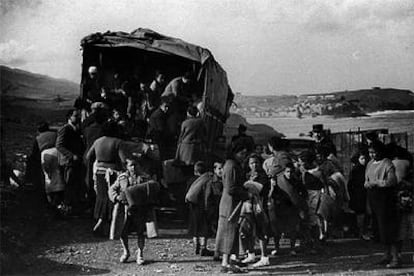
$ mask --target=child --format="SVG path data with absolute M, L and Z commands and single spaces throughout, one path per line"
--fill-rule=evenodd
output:
M 147 221 L 152 213 L 152 206 L 155 202 L 160 188 L 159 184 L 151 179 L 150 175 L 143 171 L 142 167 L 136 159 L 132 159 L 126 158 L 126 165 L 127 171 L 119 175 L 114 184 L 108 190 L 110 200 L 115 203 L 111 224 L 110 239 L 114 239 L 119 237 L 123 248 L 123 253 L 120 259 L 120 263 L 125 263 L 128 259 L 130 255 L 130 251 L 128 245 L 128 236 L 129 232 L 136 231 L 138 236 L 137 265 L 144 265 L 143 251 L 145 244 L 145 238 L 144 233 Z
M 253 263 L 254 261 L 253 267 L 260 267 L 269 265 L 269 258 L 267 255 L 267 244 L 269 232 L 269 222 L 268 215 L 263 206 L 263 202 L 267 202 L 267 197 L 269 193 L 270 187 L 269 179 L 262 167 L 261 157 L 254 153 L 248 157 L 248 167 L 247 180 L 259 183 L 263 186 L 262 187 L 258 194 L 251 193 L 255 195 L 249 200 L 250 204 L 245 204 L 247 212 L 245 218 L 249 221 L 251 220 L 255 230 L 252 237 L 245 238 L 243 242 L 248 252 L 247 257 L 241 262 L 246 263 Z M 256 235 L 259 241 L 261 252 L 261 257 L 259 261 L 255 262 L 254 245 Z
M 274 215 L 277 222 L 272 224 L 275 240 L 276 249 L 278 247 L 282 232 L 290 238 L 291 244 L 291 255 L 296 255 L 294 248 L 300 223 L 300 219 L 304 217 L 304 211 L 306 208 L 306 203 L 303 198 L 299 194 L 299 190 L 298 183 L 293 175 L 294 173 L 294 166 L 292 163 L 288 163 L 283 173 L 278 176 L 271 196 L 275 206 Z
M 217 229 L 218 216 L 219 210 L 219 205 L 223 188 L 222 178 L 223 172 L 223 162 L 219 161 L 217 161 L 213 163 L 214 173 L 211 185 L 212 190 L 211 201 L 211 208 L 208 210 L 209 214 L 208 216 L 211 223 L 213 233 L 215 234 Z
M 350 197 L 350 207 L 355 213 L 357 217 L 357 221 L 359 233 L 360 237 L 365 240 L 369 240 L 370 238 L 367 234 L 368 223 L 367 204 L 367 193 L 364 187 L 365 179 L 365 174 L 366 166 L 368 162 L 368 153 L 365 151 L 359 151 L 352 156 L 351 161 L 353 165 L 350 173 L 348 182 L 348 186 Z
M 189 230 L 189 234 L 193 236 L 193 242 L 195 246 L 195 254 L 199 254 L 202 256 L 213 256 L 214 253 L 206 248 L 207 239 L 210 234 L 210 224 L 208 221 L 208 209 L 210 209 L 209 195 L 211 194 L 211 186 L 213 175 L 211 172 L 207 172 L 205 162 L 199 161 L 194 164 L 194 175 L 197 177 L 190 186 L 186 195 L 185 200 L 189 205 L 190 213 Z

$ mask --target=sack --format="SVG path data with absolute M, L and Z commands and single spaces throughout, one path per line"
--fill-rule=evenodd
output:
M 320 195 L 319 202 L 317 210 L 317 214 L 321 216 L 325 219 L 329 219 L 333 217 L 336 212 L 336 206 L 334 198 L 329 194 L 325 192 L 321 192 Z
M 412 191 L 408 190 L 401 190 L 403 191 L 399 191 L 397 195 L 398 197 L 398 207 L 400 211 L 405 212 L 411 212 L 413 208 L 413 195 Z
M 169 159 L 171 160 L 166 160 L 162 163 L 162 167 L 164 180 L 166 184 L 177 183 L 183 183 L 186 181 L 186 177 L 183 172 L 181 167 L 174 166 L 174 159 Z
M 146 222 L 146 229 L 147 237 L 150 238 L 154 238 L 158 236 L 157 226 L 155 222 L 153 221 L 149 222 Z

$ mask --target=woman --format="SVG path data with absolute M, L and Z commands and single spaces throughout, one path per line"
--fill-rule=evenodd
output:
M 249 198 L 248 192 L 242 186 L 245 179 L 241 165 L 247 154 L 247 149 L 243 144 L 238 144 L 232 150 L 232 156 L 225 163 L 223 171 L 223 190 L 219 208 L 219 218 L 216 239 L 216 251 L 222 254 L 222 265 L 221 272 L 225 273 L 230 272 L 238 273 L 242 272 L 237 265 L 230 264 L 230 254 L 238 254 L 238 221 L 242 202 Z
M 397 179 L 395 173 L 395 168 L 390 159 L 384 157 L 385 155 L 385 147 L 380 141 L 374 141 L 369 147 L 369 153 L 371 160 L 368 164 L 366 169 L 364 186 L 367 190 L 367 197 L 372 210 L 373 214 L 377 220 L 380 242 L 385 245 L 385 250 L 384 255 L 379 264 L 384 264 L 388 268 L 394 268 L 399 267 L 400 263 L 398 256 L 398 249 L 397 244 L 399 219 L 396 201 L 396 193 Z
M 368 215 L 367 212 L 367 198 L 366 191 L 364 187 L 365 179 L 365 173 L 366 167 L 368 160 L 367 151 L 359 150 L 351 157 L 352 167 L 349 177 L 348 183 L 348 187 L 350 195 L 350 207 L 355 213 L 357 217 L 357 222 L 359 233 L 360 238 L 365 240 L 369 240 L 369 236 L 367 234 Z
M 410 165 L 410 162 L 405 153 L 399 146 L 395 146 L 391 148 L 390 153 L 393 159 L 392 162 L 395 167 L 396 176 L 398 185 L 398 200 L 400 215 L 401 215 L 400 219 L 398 245 L 398 252 L 401 253 L 403 242 L 408 240 L 411 251 L 414 249 L 414 203 L 413 205 L 414 197 L 414 176 L 412 168 Z
M 94 212 L 94 217 L 97 221 L 97 222 L 93 229 L 93 233 L 98 233 L 104 222 L 110 222 L 113 205 L 108 198 L 108 188 L 117 178 L 116 172 L 121 171 L 122 167 L 122 161 L 124 158 L 121 153 L 120 146 L 122 140 L 114 136 L 117 132 L 117 127 L 115 123 L 108 123 L 110 122 L 104 124 L 103 131 L 104 136 L 97 139 L 92 145 L 86 155 L 86 160 L 90 160 L 94 156 L 96 160 L 94 164 L 94 173 L 93 177 L 94 181 L 94 189 L 96 193 L 96 198 Z

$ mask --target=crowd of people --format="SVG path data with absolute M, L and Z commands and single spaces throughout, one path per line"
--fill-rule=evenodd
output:
M 186 197 L 190 209 L 189 232 L 193 237 L 195 253 L 204 256 L 214 256 L 217 261 L 221 256 L 222 272 L 237 273 L 243 272 L 243 267 L 251 263 L 253 268 L 269 265 L 269 254 L 275 255 L 279 253 L 279 245 L 282 237 L 290 238 L 290 254 L 296 255 L 298 250 L 314 254 L 321 250 L 327 237 L 333 228 L 339 227 L 343 230 L 351 229 L 354 235 L 364 240 L 377 240 L 385 246 L 384 256 L 379 263 L 389 268 L 398 268 L 401 264 L 401 252 L 403 241 L 408 239 L 413 249 L 414 225 L 413 192 L 414 187 L 412 155 L 405 149 L 393 143 L 384 145 L 374 133 L 368 133 L 365 138 L 366 143 L 360 144 L 351 159 L 353 165 L 347 182 L 336 155 L 336 148 L 321 125 L 314 125 L 312 133 L 315 140 L 315 147 L 304 151 L 297 156 L 292 155 L 289 149 L 289 140 L 276 137 L 271 138 L 267 144 L 268 154 L 264 153 L 259 145 L 255 146 L 253 138 L 245 134 L 245 126 L 240 126 L 238 135 L 234 136 L 228 158 L 223 162 L 214 162 L 214 170 L 208 170 L 203 162 L 199 161 L 193 166 L 196 177 L 188 187 Z M 215 251 L 207 250 L 205 246 L 207 238 L 215 236 Z M 260 247 L 260 258 L 256 259 L 255 250 L 256 240 Z M 271 237 L 275 243 L 272 251 L 267 248 Z
M 242 266 L 260 267 L 269 265 L 269 254 L 278 255 L 280 241 L 283 237 L 291 239 L 291 255 L 296 255 L 298 250 L 317 254 L 333 227 L 340 225 L 344 217 L 354 215 L 356 221 L 354 229 L 362 239 L 378 239 L 386 246 L 383 264 L 390 268 L 399 267 L 402 240 L 407 239 L 414 243 L 413 186 L 412 155 L 398 145 L 385 145 L 373 134 L 366 135 L 367 143 L 361 144 L 351 160 L 353 167 L 348 178 L 336 156 L 338 151 L 321 125 L 314 125 L 312 132 L 316 145 L 295 156 L 291 153 L 288 139 L 272 137 L 266 145 L 257 145 L 252 137 L 246 134 L 246 126 L 240 125 L 238 134 L 232 138 L 227 148 L 217 150 L 213 161 L 206 157 L 206 130 L 203 122 L 200 95 L 193 90 L 191 74 L 186 73 L 165 84 L 165 74 L 157 71 L 149 88 L 135 73 L 128 81 L 122 81 L 118 73 L 114 75 L 112 88 L 104 87 L 100 84 L 97 67 L 91 66 L 83 83 L 81 97 L 75 102 L 75 108 L 67 112 L 67 123 L 55 132 L 44 122 L 40 124 L 29 163 L 28 175 L 33 177 L 41 172 L 48 202 L 61 217 L 73 216 L 92 208 L 95 221 L 92 233 L 108 235 L 112 239 L 120 239 L 123 251 L 119 262 L 126 262 L 130 256 L 128 233 L 136 231 L 138 240 L 137 263 L 144 264 L 145 232 L 157 232 L 148 226 L 148 222 L 155 221 L 154 207 L 159 203 L 158 194 L 167 187 L 163 180 L 161 161 L 172 159 L 175 168 L 193 168 L 193 177 L 188 177 L 185 198 L 189 212 L 189 234 L 193 239 L 196 254 L 221 260 L 222 272 L 236 273 L 243 272 Z M 159 150 L 159 158 L 149 159 L 145 151 L 127 152 L 125 142 L 134 138 L 155 145 Z M 215 250 L 207 249 L 208 239 L 215 237 Z M 260 247 L 260 258 L 256 260 L 255 247 L 257 239 Z M 271 238 L 275 244 L 272 250 L 268 249 Z M 221 142 L 226 137 L 217 137 L 217 143 Z M 172 154 L 170 148 L 177 148 Z

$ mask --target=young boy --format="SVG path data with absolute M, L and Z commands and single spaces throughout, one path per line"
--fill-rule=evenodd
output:
M 306 203 L 300 195 L 300 189 L 298 181 L 294 176 L 294 167 L 292 163 L 288 163 L 285 168 L 283 174 L 281 174 L 277 177 L 277 181 L 272 194 L 272 198 L 275 204 L 274 211 L 277 223 L 272 225 L 275 239 L 276 249 L 277 250 L 282 233 L 284 233 L 291 239 L 291 254 L 296 255 L 294 248 L 299 229 L 300 222 L 304 215 L 304 211 L 306 208 Z
M 197 177 L 191 185 L 186 195 L 186 200 L 189 204 L 190 211 L 189 232 L 193 237 L 193 241 L 195 246 L 195 253 L 204 256 L 213 256 L 213 252 L 207 249 L 206 245 L 207 243 L 207 239 L 211 232 L 210 225 L 208 218 L 208 212 L 210 208 L 210 196 L 212 193 L 211 185 L 213 176 L 212 172 L 207 172 L 205 162 L 199 161 L 194 164 L 194 175 Z
M 115 203 L 111 224 L 110 239 L 120 238 L 123 249 L 123 253 L 120 259 L 120 263 L 125 263 L 128 259 L 130 255 L 130 251 L 128 245 L 128 236 L 129 232 L 136 231 L 138 236 L 137 264 L 140 265 L 144 264 L 143 252 L 145 244 L 145 238 L 144 234 L 146 223 L 150 218 L 150 214 L 152 214 L 152 207 L 155 203 L 160 188 L 159 184 L 151 179 L 150 175 L 145 172 L 142 168 L 137 159 L 130 159 L 126 158 L 126 165 L 127 171 L 119 175 L 114 184 L 108 190 L 110 200 Z

